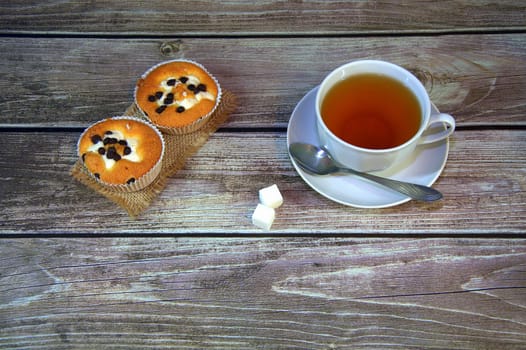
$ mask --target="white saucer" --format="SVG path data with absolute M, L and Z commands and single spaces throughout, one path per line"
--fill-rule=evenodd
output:
M 411 199 L 395 191 L 352 175 L 346 174 L 337 174 L 322 176 L 309 174 L 301 169 L 291 157 L 292 163 L 299 174 L 307 184 L 322 195 L 336 202 L 346 205 L 362 208 L 382 208 L 394 206 L 407 202 Z M 375 173 L 377 175 L 428 186 L 432 185 L 440 175 L 445 165 L 449 149 L 449 143 L 447 139 L 429 145 L 418 146 L 413 156 L 406 162 Z M 290 119 L 287 132 L 287 149 L 293 142 L 302 142 L 318 145 L 319 143 L 316 131 L 315 98 L 318 88 L 317 86 L 302 98 L 295 108 Z M 432 103 L 432 113 L 439 113 L 436 108 Z

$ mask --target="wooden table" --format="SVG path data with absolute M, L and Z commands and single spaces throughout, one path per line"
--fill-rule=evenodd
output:
M 51 0 L 0 4 L 0 258 L 0 348 L 5 349 L 158 349 L 162 348 L 437 349 L 526 349 L 526 35 L 526 4 L 515 0 L 482 2 L 473 0 L 411 2 L 237 1 L 196 1 L 92 2 Z M 302 180 L 290 162 L 286 147 L 286 133 L 290 115 L 300 99 L 318 84 L 329 71 L 347 61 L 369 58 L 388 60 L 410 69 L 424 84 L 437 108 L 454 115 L 459 126 L 451 139 L 447 164 L 435 186 L 446 198 L 433 204 L 411 202 L 385 209 L 359 209 L 338 204 L 318 194 Z M 123 209 L 74 180 L 68 172 L 76 160 L 75 145 L 82 130 L 95 121 L 122 113 L 132 103 L 134 82 L 149 66 L 175 57 L 201 61 L 238 100 L 239 105 L 228 120 L 167 184 L 165 189 L 135 221 Z M 270 232 L 264 232 L 250 223 L 260 188 L 276 183 L 285 199 Z

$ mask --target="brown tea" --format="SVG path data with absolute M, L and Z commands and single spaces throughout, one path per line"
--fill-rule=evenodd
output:
M 421 121 L 421 107 L 415 95 L 402 83 L 388 76 L 371 73 L 365 73 L 352 76 L 338 83 L 329 90 L 323 100 L 321 107 L 321 115 L 328 128 L 337 136 L 348 143 L 364 148 L 373 149 L 383 149 L 396 147 L 404 143 L 413 137 L 419 129 Z

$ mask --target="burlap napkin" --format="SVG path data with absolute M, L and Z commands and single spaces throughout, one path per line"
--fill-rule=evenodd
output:
M 218 107 L 206 123 L 198 130 L 191 133 L 180 135 L 171 135 L 163 133 L 165 144 L 165 154 L 162 164 L 162 169 L 158 177 L 148 186 L 139 191 L 129 192 L 117 192 L 107 188 L 98 183 L 93 177 L 88 174 L 80 159 L 74 164 L 71 170 L 71 175 L 78 181 L 124 208 L 132 218 L 136 218 L 146 209 L 165 187 L 167 178 L 173 175 L 184 166 L 186 159 L 195 153 L 206 143 L 208 139 L 228 118 L 237 106 L 236 96 L 227 91 L 223 91 L 221 101 Z M 125 111 L 124 115 L 142 118 L 134 103 Z

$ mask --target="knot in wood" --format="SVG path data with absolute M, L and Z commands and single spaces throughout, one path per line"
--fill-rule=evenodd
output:
M 433 88 L 434 82 L 434 78 L 431 72 L 429 71 L 418 68 L 408 68 L 408 69 L 424 86 L 428 91 Z
M 169 42 L 163 42 L 160 46 L 160 51 L 163 56 L 170 57 L 174 56 L 176 53 L 180 51 L 181 42 L 179 41 L 171 41 Z

